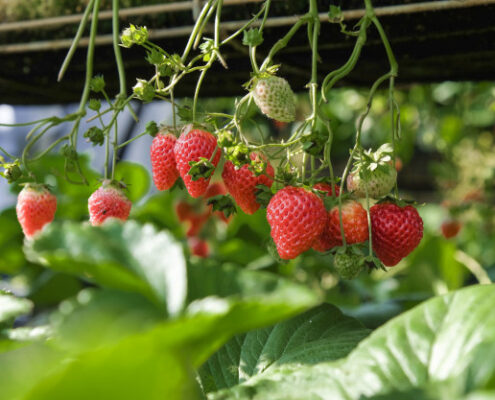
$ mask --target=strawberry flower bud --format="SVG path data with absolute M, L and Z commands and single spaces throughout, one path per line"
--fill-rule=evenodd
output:
M 146 27 L 140 27 L 130 24 L 130 27 L 126 28 L 122 33 L 121 38 L 122 46 L 128 48 L 132 47 L 135 44 L 139 45 L 143 45 L 148 40 L 149 36 L 148 31 Z
M 137 79 L 137 83 L 133 88 L 133 92 L 136 98 L 140 99 L 141 100 L 146 103 L 152 101 L 155 95 L 155 91 L 152 85 L 145 80 L 141 79 Z

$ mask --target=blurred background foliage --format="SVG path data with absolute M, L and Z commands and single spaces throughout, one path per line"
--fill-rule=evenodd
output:
M 303 283 L 370 327 L 376 327 L 395 315 L 430 297 L 495 277 L 495 225 L 494 192 L 495 162 L 495 87 L 489 83 L 447 83 L 404 87 L 396 94 L 400 107 L 402 137 L 397 150 L 404 168 L 399 172 L 399 186 L 402 196 L 416 200 L 425 225 L 424 238 L 417 250 L 395 267 L 383 272 L 364 273 L 355 281 L 340 281 L 332 266 L 332 256 L 311 251 L 288 263 L 279 263 L 268 253 L 269 231 L 264 209 L 249 217 L 240 211 L 227 223 L 219 218 L 209 218 L 198 234 L 209 244 L 209 261 L 191 254 L 190 263 L 200 265 L 207 263 L 232 264 L 248 270 L 266 270 Z M 0 287 L 34 301 L 35 313 L 29 324 L 40 324 L 60 302 L 78 293 L 88 283 L 74 276 L 60 274 L 27 262 L 22 250 L 23 238 L 12 207 L 0 211 L 0 273 L 2 277 Z M 162 193 L 152 192 L 149 171 L 137 164 L 121 162 L 116 174 L 128 184 L 128 195 L 134 203 L 131 218 L 141 222 L 150 222 L 160 230 L 168 230 L 188 249 L 186 233 L 190 227 L 178 220 L 175 209 L 180 201 L 186 202 L 200 214 L 206 210 L 204 199 L 191 200 L 178 188 Z M 99 174 L 88 167 L 88 158 L 83 159 L 84 171 L 90 182 L 90 187 L 69 184 L 60 173 L 63 162 L 61 156 L 54 154 L 39 161 L 33 168 L 40 179 L 52 186 L 59 202 L 56 220 L 87 221 L 87 198 L 98 185 Z M 332 154 L 337 173 L 341 172 L 355 133 L 355 121 L 365 107 L 367 93 L 363 90 L 335 89 L 325 110 L 331 118 L 335 137 Z M 390 139 L 390 123 L 386 92 L 375 97 L 370 115 L 364 124 L 363 139 L 365 147 L 376 147 Z M 299 122 L 275 125 L 253 110 L 252 120 L 246 122 L 245 131 L 255 141 L 287 138 Z M 203 99 L 199 105 L 202 111 L 232 112 L 233 99 Z M 461 224 L 460 234 L 448 239 L 441 234 L 442 223 L 453 218 Z M 307 114 L 309 105 L 305 97 L 299 96 L 299 121 Z M 214 181 L 221 179 L 219 167 Z M 27 321 L 21 319 L 16 323 L 21 325 Z

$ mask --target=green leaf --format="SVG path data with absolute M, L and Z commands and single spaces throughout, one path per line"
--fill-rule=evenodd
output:
M 147 400 L 164 399 L 193 400 L 199 398 L 197 384 L 190 369 L 178 353 L 171 349 L 164 348 L 160 341 L 151 341 L 147 335 L 134 335 L 107 346 L 79 353 L 62 353 L 49 346 L 36 344 L 0 354 L 0 383 L 2 399 L 43 400 L 57 400 L 108 399 L 133 400 L 142 398 Z
M 170 351 L 165 353 L 158 343 L 152 342 L 138 338 L 131 338 L 122 342 L 115 346 L 87 353 L 74 360 L 70 360 L 57 372 L 43 380 L 30 391 L 24 400 L 65 400 L 108 399 L 131 400 L 139 399 L 156 400 L 170 399 L 185 400 L 199 399 L 199 391 L 193 375 L 179 356 Z
M 14 319 L 18 316 L 31 312 L 33 305 L 31 301 L 13 296 L 12 295 L 0 294 L 0 324 Z
M 150 186 L 150 177 L 146 168 L 139 164 L 128 162 L 119 162 L 116 167 L 115 176 L 115 180 L 122 181 L 126 184 L 127 189 L 125 193 L 128 198 L 133 202 L 135 202 L 139 200 L 148 193 Z
M 188 298 L 191 303 L 188 307 L 183 318 L 167 323 L 157 329 L 156 334 L 162 337 L 168 337 L 167 342 L 173 348 L 181 347 L 196 368 L 209 358 L 214 352 L 234 335 L 272 324 L 301 312 L 318 303 L 318 298 L 311 290 L 271 274 L 240 269 L 229 265 L 206 265 L 190 265 L 188 273 Z
M 462 383 L 456 389 L 459 398 L 481 386 L 484 390 L 490 379 L 467 379 L 482 357 L 476 357 L 477 349 L 483 348 L 486 354 L 494 354 L 486 350 L 495 348 L 495 285 L 475 286 L 432 299 L 390 321 L 375 331 L 344 359 L 332 362 L 324 362 L 311 366 L 305 366 L 295 369 L 284 365 L 264 374 L 258 375 L 235 387 L 211 395 L 212 399 L 333 399 L 357 399 L 427 388 L 432 384 L 457 380 Z M 495 368 L 495 359 L 491 357 L 483 362 L 489 366 Z
M 205 363 L 200 370 L 201 381 L 206 391 L 217 390 L 230 387 L 247 380 L 254 375 L 266 373 L 281 365 L 288 364 L 296 366 L 302 364 L 315 364 L 322 361 L 334 360 L 345 356 L 370 332 L 357 321 L 343 315 L 336 307 L 325 304 L 268 328 L 251 331 L 244 335 L 234 337 Z
M 186 267 L 182 247 L 166 232 L 158 232 L 150 225 L 140 225 L 132 220 L 124 224 L 117 222 L 107 223 L 100 227 L 95 227 L 70 222 L 50 224 L 35 240 L 26 242 L 25 253 L 30 260 L 46 266 L 56 271 L 73 274 L 108 287 L 124 290 L 138 292 L 159 303 L 171 314 L 176 314 L 183 308 L 186 292 Z
M 114 290 L 89 288 L 80 291 L 76 297 L 61 303 L 57 312 L 52 315 L 50 319 L 57 338 L 56 346 L 71 350 L 94 349 L 115 343 L 118 340 L 137 333 L 144 332 L 163 320 L 163 316 L 152 303 L 137 294 L 120 292 Z
M 262 32 L 258 29 L 250 29 L 248 30 L 243 32 L 243 35 L 242 44 L 246 46 L 258 46 L 262 44 L 263 42 L 263 37 Z

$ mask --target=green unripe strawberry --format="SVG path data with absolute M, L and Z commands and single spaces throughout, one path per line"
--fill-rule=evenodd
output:
M 350 280 L 355 278 L 359 275 L 363 268 L 363 262 L 364 260 L 362 256 L 357 254 L 336 254 L 334 257 L 334 265 L 335 269 L 338 273 L 342 279 Z
M 393 149 L 391 145 L 387 143 L 375 151 L 370 150 L 364 151 L 360 151 L 355 157 L 354 167 L 347 179 L 347 186 L 348 190 L 358 197 L 365 198 L 367 193 L 369 197 L 377 199 L 387 195 L 395 185 L 397 177 L 397 172 L 393 165 L 392 159 L 393 153 Z
M 387 195 L 393 188 L 395 184 L 397 176 L 397 173 L 393 166 L 387 165 L 379 168 L 369 173 L 368 177 L 364 178 L 360 176 L 359 172 L 349 174 L 347 181 L 347 185 L 348 191 L 352 192 L 356 196 L 362 198 L 366 197 L 366 189 L 368 192 L 368 197 L 377 199 Z
M 282 78 L 274 76 L 270 76 L 268 77 L 259 79 L 253 89 L 253 97 L 256 104 L 264 114 L 273 119 L 283 122 L 292 122 L 295 118 L 295 105 L 294 94 L 288 82 Z

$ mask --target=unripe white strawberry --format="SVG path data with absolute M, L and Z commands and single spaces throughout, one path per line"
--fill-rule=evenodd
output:
M 283 122 L 292 122 L 295 118 L 295 105 L 294 94 L 288 82 L 282 78 L 274 76 L 270 76 L 258 80 L 253 90 L 253 97 L 256 104 L 264 114 L 273 119 Z
M 355 157 L 354 167 L 347 179 L 347 189 L 358 197 L 365 198 L 367 192 L 369 197 L 377 199 L 386 195 L 391 191 L 395 184 L 397 177 L 397 172 L 392 163 L 393 149 L 391 145 L 386 143 L 374 152 L 371 149 L 363 152 L 359 152 Z
M 366 197 L 366 189 L 370 198 L 378 199 L 388 194 L 393 188 L 395 184 L 397 176 L 396 170 L 390 165 L 386 166 L 382 166 L 370 173 L 368 179 L 361 178 L 358 172 L 349 174 L 347 181 L 347 188 L 356 196 L 362 198 Z

